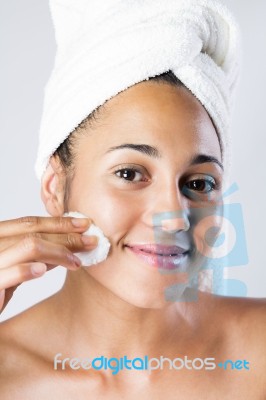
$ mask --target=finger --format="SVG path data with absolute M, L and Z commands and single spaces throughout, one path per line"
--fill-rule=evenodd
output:
M 42 276 L 47 270 L 46 264 L 37 262 L 39 263 L 26 263 L 15 265 L 11 267 L 2 269 L 0 271 L 0 290 L 7 289 L 15 286 L 25 281 Z
M 45 263 L 65 266 L 66 267 L 75 270 L 81 265 L 80 259 L 64 246 L 51 243 L 40 238 L 32 237 L 31 235 L 27 235 L 22 241 L 16 243 L 7 249 L 0 253 L 0 269 L 10 267 L 16 264 L 18 264 L 38 261 Z
M 0 310 L 2 310 L 4 305 L 5 295 L 5 289 L 1 290 L 0 291 Z
M 54 234 L 42 233 L 31 233 L 27 234 L 3 238 L 1 238 L 0 243 L 0 252 L 10 247 L 17 242 L 23 240 L 25 237 L 30 236 L 34 238 L 38 238 L 49 241 L 49 242 L 65 246 L 72 252 L 77 252 L 89 250 L 94 248 L 98 245 L 98 240 L 97 236 L 87 235 L 82 235 L 78 233 L 65 233 L 57 234 L 59 233 Z
M 52 233 L 58 233 L 77 232 L 81 232 L 88 228 L 92 221 L 88 218 L 59 217 L 48 217 L 30 216 L 4 221 L 0 221 L 0 238 L 15 235 L 21 235 L 25 233 L 37 232 Z
M 50 242 L 64 246 L 66 246 L 70 251 L 75 252 L 83 251 L 87 250 L 91 250 L 97 246 L 98 244 L 98 238 L 97 236 L 89 235 L 82 235 L 78 233 L 68 233 L 66 234 L 41 234 L 42 239 L 46 240 Z

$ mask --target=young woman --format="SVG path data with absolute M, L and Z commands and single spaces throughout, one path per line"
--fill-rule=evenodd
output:
M 197 274 L 206 257 L 206 226 L 201 225 L 202 217 L 207 212 L 212 223 L 218 227 L 216 210 L 220 207 L 223 188 L 223 151 L 215 124 L 199 100 L 169 71 L 147 81 L 139 82 L 113 97 L 86 118 L 54 152 L 42 176 L 41 187 L 42 201 L 51 217 L 30 217 L 0 222 L 0 259 L 1 305 L 3 310 L 19 284 L 59 265 L 67 267 L 66 279 L 61 291 L 0 325 L 0 376 L 1 396 L 3 400 L 20 398 L 37 399 L 107 398 L 144 399 L 180 398 L 229 399 L 264 399 L 266 395 L 265 364 L 266 299 L 225 297 L 189 288 L 189 277 Z M 97 244 L 97 238 L 83 235 L 92 221 L 101 228 L 112 245 L 106 261 L 84 269 L 73 253 L 93 250 Z M 77 211 L 89 217 L 85 219 L 63 217 L 64 212 Z M 160 215 L 168 216 L 161 225 L 154 217 Z

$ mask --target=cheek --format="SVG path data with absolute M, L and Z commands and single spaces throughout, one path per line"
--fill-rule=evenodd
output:
M 97 226 L 99 226 L 110 240 L 117 241 L 132 227 L 140 211 L 136 203 L 131 201 L 125 193 L 109 186 L 103 183 L 87 179 L 86 182 L 90 182 L 90 184 L 79 184 L 72 188 L 72 193 L 75 193 L 71 200 L 71 211 L 73 209 L 89 216 Z
M 212 216 L 207 216 L 199 220 L 195 225 L 193 233 L 193 237 L 196 248 L 198 253 L 199 253 L 204 257 L 209 257 L 212 251 L 213 247 L 221 228 L 221 217 L 214 215 L 210 215 Z

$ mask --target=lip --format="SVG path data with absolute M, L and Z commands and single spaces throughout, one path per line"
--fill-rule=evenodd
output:
M 160 269 L 169 270 L 177 269 L 187 256 L 189 251 L 185 249 L 175 245 L 171 246 L 155 244 L 133 244 L 131 245 L 126 245 L 127 248 L 143 261 L 154 267 L 156 267 Z

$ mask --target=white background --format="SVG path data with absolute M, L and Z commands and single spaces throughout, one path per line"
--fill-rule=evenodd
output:
M 28 215 L 48 216 L 40 199 L 40 184 L 35 175 L 33 169 L 37 150 L 38 132 L 42 108 L 43 90 L 53 66 L 55 51 L 54 34 L 47 1 L 25 0 L 0 1 L 0 52 L 1 56 L 0 97 L 0 220 L 6 220 Z M 243 208 L 249 259 L 248 265 L 230 268 L 227 272 L 230 278 L 240 279 L 246 283 L 249 297 L 266 297 L 265 235 L 264 230 L 266 223 L 266 188 L 265 148 L 266 146 L 264 117 L 266 113 L 265 106 L 266 72 L 266 26 L 265 22 L 266 12 L 266 2 L 262 0 L 245 1 L 241 0 L 222 1 L 232 10 L 241 27 L 243 40 L 243 68 L 241 82 L 239 88 L 232 132 L 234 149 L 234 160 L 232 182 L 238 183 L 239 191 L 230 197 L 232 202 L 240 202 Z M 0 320 L 4 320 L 57 291 L 63 283 L 65 271 L 62 267 L 58 267 L 41 278 L 25 283 L 18 288 L 9 304 L 1 316 Z

